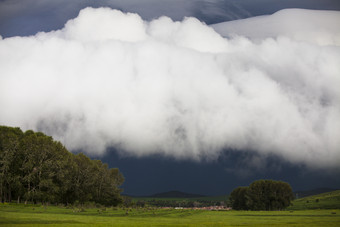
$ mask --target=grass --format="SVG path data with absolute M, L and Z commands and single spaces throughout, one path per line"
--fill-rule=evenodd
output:
M 289 207 L 288 210 L 296 210 L 317 209 L 340 209 L 340 190 L 336 190 L 336 191 L 329 192 L 303 198 L 299 199 L 293 201 L 292 206 Z
M 159 209 L 129 209 L 127 215 L 125 209 L 112 208 L 104 209 L 97 208 L 95 209 L 86 209 L 79 213 L 80 209 L 69 209 L 61 207 L 51 206 L 47 207 L 19 204 L 2 204 L 0 207 L 0 225 L 9 226 L 45 226 L 124 226 L 176 226 L 180 227 L 189 226 L 250 226 L 339 226 L 340 220 L 340 210 L 315 210 L 293 211 L 274 211 L 270 212 L 252 211 L 213 211 L 191 210 Z

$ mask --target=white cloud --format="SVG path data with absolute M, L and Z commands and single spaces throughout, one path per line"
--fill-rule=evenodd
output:
M 177 158 L 202 159 L 213 159 L 218 157 L 222 149 L 229 148 L 243 150 L 253 150 L 262 155 L 274 154 L 294 163 L 304 163 L 311 166 L 328 167 L 337 166 L 340 162 L 340 92 L 338 88 L 340 81 L 340 47 L 337 41 L 338 29 L 328 29 L 327 34 L 333 41 L 326 44 L 316 39 L 305 40 L 296 37 L 285 27 L 285 33 L 258 38 L 236 36 L 228 39 L 222 37 L 211 28 L 193 18 L 187 18 L 180 23 L 164 17 L 146 23 L 137 14 L 124 14 L 119 11 L 103 8 L 97 9 L 87 8 L 76 18 L 70 21 L 60 30 L 28 37 L 14 37 L 0 40 L 0 124 L 39 129 L 62 141 L 70 149 L 82 149 L 91 154 L 103 154 L 108 146 L 114 146 L 129 154 L 139 156 L 158 153 Z M 331 14 L 339 17 L 340 12 L 324 12 L 310 11 L 327 24 Z M 297 10 L 284 12 L 280 20 L 297 15 Z M 299 20 L 309 24 L 308 17 L 301 16 Z M 247 19 L 242 26 L 253 23 Z M 273 14 L 267 21 L 277 17 Z
M 249 37 L 253 40 L 262 40 L 268 37 L 286 36 L 298 41 L 315 43 L 321 45 L 340 45 L 340 40 L 339 19 L 340 21 L 339 11 L 332 11 L 293 9 L 285 9 L 277 12 L 269 16 L 267 15 L 229 22 L 225 22 L 213 25 L 214 29 L 221 34 L 225 36 L 238 35 Z
M 125 14 L 120 11 L 109 9 L 111 8 L 102 8 L 99 10 L 89 7 L 82 10 L 76 18 L 67 22 L 62 30 L 56 32 L 60 37 L 77 41 L 85 42 L 89 42 L 93 41 L 98 42 L 109 40 L 113 40 L 127 42 L 135 42 L 143 40 L 146 38 L 145 26 L 140 16 L 130 13 Z

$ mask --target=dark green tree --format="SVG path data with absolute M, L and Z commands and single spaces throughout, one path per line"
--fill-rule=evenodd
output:
M 258 180 L 253 182 L 247 187 L 239 187 L 234 190 L 230 195 L 230 202 L 233 209 L 238 210 L 280 210 L 284 209 L 289 206 L 292 199 L 294 198 L 291 186 L 287 182 L 268 180 Z
M 20 140 L 23 136 L 23 132 L 18 128 L 12 128 L 8 127 L 0 126 L 0 201 L 4 202 L 5 201 L 11 201 L 13 197 L 18 197 L 20 200 L 20 195 L 17 195 L 22 191 L 21 178 L 19 170 L 20 160 L 19 161 L 20 156 L 16 156 L 19 152 Z
M 236 210 L 246 210 L 248 209 L 247 204 L 247 195 L 248 187 L 239 187 L 235 189 L 231 192 L 231 193 L 229 197 L 229 201 L 232 208 Z
M 29 130 L 24 133 L 18 128 L 13 128 L 4 126 L 0 126 L 0 202 L 12 201 L 12 198 L 16 198 L 18 202 L 23 198 L 25 202 L 58 203 L 68 204 L 77 201 L 81 203 L 90 202 L 100 203 L 104 205 L 116 205 L 122 201 L 120 194 L 121 190 L 119 187 L 124 181 L 123 175 L 116 168 L 110 169 L 107 164 L 103 164 L 100 160 L 92 160 L 82 153 L 75 155 L 69 152 L 60 142 L 54 141 L 52 137 L 47 136 L 42 133 Z
M 259 180 L 250 184 L 249 189 L 247 193 L 247 205 L 249 209 L 254 210 L 281 210 L 285 208 L 290 205 L 291 200 L 294 198 L 291 186 L 287 182 L 268 180 Z
M 94 196 L 95 195 L 94 201 L 106 205 L 116 205 L 122 202 L 122 198 L 119 196 L 121 191 L 118 186 L 122 184 L 124 182 L 124 178 L 117 168 L 109 169 L 107 164 L 103 164 L 101 161 L 97 160 L 96 159 L 95 163 L 97 170 L 95 178 L 95 186 L 96 184 Z

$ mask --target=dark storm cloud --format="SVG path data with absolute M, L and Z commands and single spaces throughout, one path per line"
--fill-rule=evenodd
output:
M 303 165 L 293 165 L 279 158 L 271 156 L 264 158 L 258 156 L 253 152 L 224 151 L 218 159 L 212 162 L 193 162 L 189 160 L 177 160 L 165 158 L 158 155 L 139 158 L 133 157 L 123 157 L 116 151 L 112 149 L 101 159 L 111 166 L 118 167 L 124 174 L 126 181 L 123 186 L 125 193 L 131 195 L 150 195 L 161 192 L 176 190 L 206 195 L 225 195 L 231 192 L 235 188 L 239 186 L 247 186 L 255 180 L 262 179 L 271 179 L 289 182 L 295 191 L 329 187 L 335 189 L 340 188 L 339 169 L 336 171 L 326 171 L 312 170 L 307 168 Z M 260 166 L 253 166 L 255 160 L 260 161 Z
M 0 0 L 0 34 L 4 37 L 19 35 L 32 35 L 39 31 L 49 31 L 62 28 L 66 21 L 77 16 L 79 10 L 89 6 L 94 7 L 108 7 L 128 12 L 138 13 L 144 20 L 151 20 L 163 16 L 167 16 L 175 20 L 181 20 L 187 16 L 195 17 L 204 22 L 210 24 L 265 14 L 271 14 L 279 10 L 286 8 L 300 8 L 326 10 L 340 10 L 340 4 L 338 0 L 259 0 L 255 1 L 251 0 L 142 0 L 75 0 L 71 1 L 65 0 Z

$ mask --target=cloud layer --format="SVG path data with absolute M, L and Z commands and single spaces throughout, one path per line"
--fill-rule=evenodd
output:
M 63 29 L 28 37 L 14 37 L 0 40 L 0 124 L 16 126 L 41 130 L 60 140 L 71 150 L 81 149 L 90 154 L 103 154 L 107 147 L 114 146 L 127 154 L 139 156 L 154 154 L 160 154 L 177 158 L 199 159 L 216 159 L 223 149 L 250 150 L 264 156 L 273 154 L 295 163 L 304 163 L 311 166 L 330 167 L 340 164 L 340 64 L 339 29 L 327 29 L 327 43 L 317 39 L 325 32 L 321 29 L 317 30 L 319 35 L 308 39 L 298 39 L 289 32 L 270 34 L 266 37 L 239 36 L 231 33 L 229 38 L 224 38 L 212 28 L 193 18 L 186 18 L 180 23 L 164 17 L 148 22 L 143 21 L 140 16 L 106 8 L 86 8 L 80 12 L 78 17 L 67 22 Z M 312 11 L 301 11 L 301 13 L 324 18 L 324 25 L 340 20 L 340 12 Z M 297 15 L 295 10 L 286 12 L 277 20 L 284 20 Z M 309 23 L 307 16 L 298 16 L 302 26 Z M 275 15 L 263 19 L 263 23 L 271 21 Z M 247 26 L 253 22 L 250 18 L 242 25 Z M 233 24 L 224 24 L 224 30 Z
M 174 0 L 107 0 L 57 0 L 0 0 L 0 34 L 4 37 L 33 35 L 39 31 L 50 31 L 62 28 L 66 21 L 77 16 L 80 10 L 86 7 L 108 7 L 114 9 L 118 9 L 125 12 L 131 12 L 139 14 L 145 20 L 149 21 L 162 16 L 167 16 L 174 20 L 179 21 L 186 17 L 195 17 L 207 24 L 211 24 L 255 16 L 271 14 L 285 8 L 299 8 L 325 10 L 340 10 L 339 0 L 255 0 Z
M 62 28 L 66 21 L 77 16 L 78 11 L 86 7 L 107 7 L 120 10 L 126 12 L 132 12 L 137 13 L 145 20 L 149 21 L 164 15 L 169 17 L 173 20 L 181 20 L 186 16 L 196 17 L 207 23 L 214 23 L 243 18 L 250 17 L 251 13 L 243 9 L 243 7 L 233 0 L 222 1 L 210 0 L 126 0 L 98 0 L 94 1 L 88 0 L 60 0 L 56 1 L 52 0 L 0 0 L 0 31 L 3 37 L 30 35 L 34 34 L 38 31 L 48 31 Z M 268 3 L 263 4 L 268 5 Z
M 323 10 L 316 11 L 297 9 L 285 9 L 287 10 L 282 10 L 270 16 L 260 16 L 247 19 L 231 21 L 212 25 L 215 30 L 222 35 L 226 36 L 230 36 L 234 34 L 249 37 L 253 40 L 262 40 L 268 37 L 272 37 L 285 36 L 298 41 L 313 43 L 320 45 L 333 45 L 340 46 L 339 13 L 339 11 L 321 11 Z

